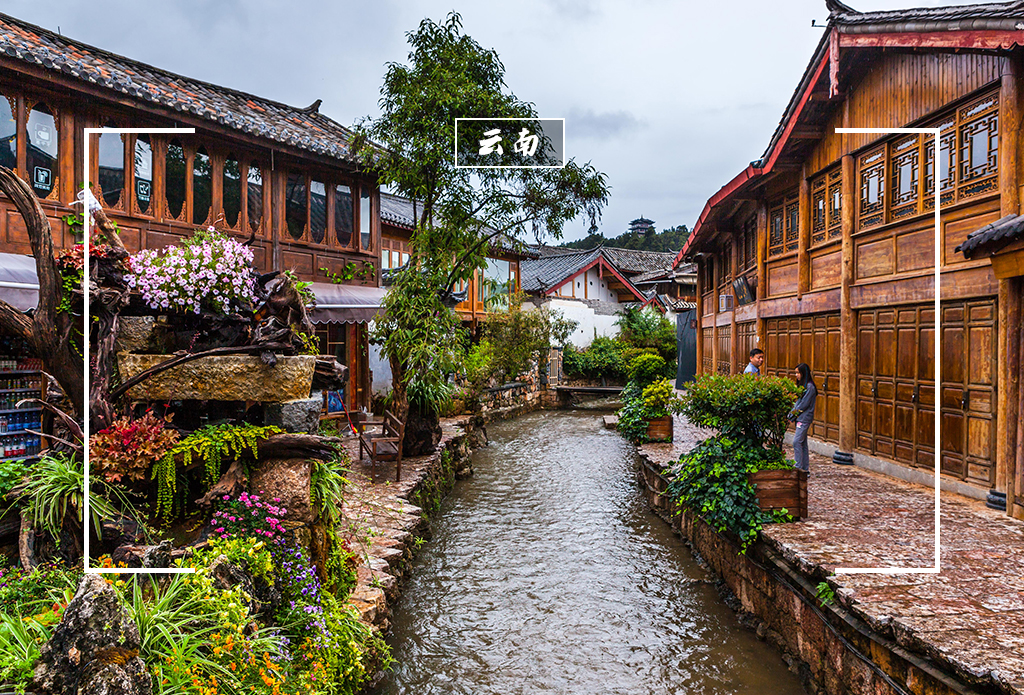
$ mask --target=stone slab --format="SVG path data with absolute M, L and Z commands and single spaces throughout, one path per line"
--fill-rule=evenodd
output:
M 279 357 L 275 367 L 266 366 L 258 356 L 213 356 L 198 359 L 160 373 L 129 390 L 130 398 L 138 400 L 204 400 L 277 402 L 309 398 L 316 360 L 316 356 Z M 169 355 L 119 353 L 118 357 L 122 378 L 128 379 L 169 359 Z

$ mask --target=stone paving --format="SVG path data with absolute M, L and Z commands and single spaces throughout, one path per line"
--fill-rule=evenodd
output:
M 836 589 L 837 601 L 882 634 L 896 640 L 903 647 L 942 663 L 969 682 L 993 682 L 1003 693 L 1024 694 L 1024 523 L 987 508 L 982 502 L 944 491 L 941 496 L 941 573 L 836 575 L 828 580 Z M 838 466 L 825 457 L 812 454 L 808 488 L 809 518 L 801 522 L 766 527 L 761 537 L 805 575 L 822 579 L 839 567 L 931 567 L 934 559 L 934 489 L 911 484 L 853 466 Z M 674 443 L 643 445 L 640 453 L 653 463 L 668 464 L 707 435 L 676 416 Z
M 359 461 L 358 439 L 354 436 L 345 437 L 344 446 L 350 457 L 349 474 L 342 507 L 342 531 L 360 562 L 357 568 L 357 584 L 348 599 L 365 622 L 386 631 L 388 627 L 389 604 L 396 598 L 400 581 L 420 537 L 428 533 L 427 520 L 423 509 L 408 502 L 410 495 L 440 473 L 440 452 L 466 437 L 459 419 L 442 420 L 442 439 L 434 453 L 424 456 L 404 458 L 402 462 L 401 482 L 394 482 L 395 464 L 378 464 L 376 471 L 371 470 L 369 458 Z

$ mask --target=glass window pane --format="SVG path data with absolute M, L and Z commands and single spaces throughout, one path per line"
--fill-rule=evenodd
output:
M 241 210 L 241 166 L 238 160 L 229 154 L 224 163 L 223 174 L 223 211 L 226 225 L 234 228 L 238 222 Z
M 366 251 L 371 249 L 371 199 L 369 191 L 362 190 L 360 200 L 360 249 Z
M 324 183 L 314 180 L 310 182 L 310 228 L 311 238 L 313 242 L 319 244 L 324 242 L 326 231 L 327 215 L 326 196 L 326 187 Z
M 124 143 L 122 135 L 114 133 L 103 133 L 99 135 L 98 150 L 98 178 L 103 200 L 108 206 L 116 206 L 120 201 L 125 179 L 124 164 Z
M 4 166 L 13 170 L 17 165 L 17 134 L 16 111 L 16 99 L 0 95 L 0 165 Z
M 263 201 L 263 183 L 261 170 L 258 165 L 250 165 L 248 169 L 247 180 L 247 207 L 248 223 L 251 231 L 258 232 L 262 223 Z
M 150 206 L 152 191 L 152 148 L 148 135 L 139 135 L 136 140 L 134 152 L 135 193 L 138 210 L 142 213 L 148 213 Z
M 295 239 L 299 239 L 303 236 L 307 220 L 308 196 L 305 178 L 303 175 L 292 173 L 288 175 L 286 189 L 286 223 L 289 234 Z
M 409 257 L 410 257 L 408 253 L 402 253 L 400 257 L 400 259 L 401 265 L 405 265 L 409 261 Z
M 45 197 L 52 192 L 56 183 L 58 155 L 58 137 L 55 119 L 46 105 L 39 105 L 32 109 L 27 122 L 28 146 L 27 169 L 31 186 L 38 196 Z
M 390 260 L 390 251 L 384 249 L 381 253 L 381 270 L 391 269 Z
M 201 225 L 207 222 L 212 204 L 212 173 L 211 160 L 202 146 L 195 154 L 193 165 L 193 209 L 192 220 L 194 225 Z
M 340 184 L 335 187 L 335 217 L 334 222 L 336 239 L 339 245 L 348 246 L 351 241 L 353 229 L 353 211 L 351 190 L 349 186 Z
M 172 218 L 177 219 L 183 211 L 186 191 L 185 150 L 178 140 L 172 140 L 168 146 L 165 167 L 165 181 L 166 197 L 169 213 Z

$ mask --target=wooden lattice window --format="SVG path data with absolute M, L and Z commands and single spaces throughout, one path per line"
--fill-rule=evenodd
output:
M 957 199 L 961 200 L 995 190 L 997 186 L 998 156 L 998 98 L 996 94 L 990 94 L 958 110 L 959 128 L 960 164 L 958 172 L 959 182 Z
M 837 167 L 827 174 L 828 213 L 827 218 L 827 239 L 834 239 L 842 236 L 842 175 L 841 168 Z
M 915 134 L 895 140 L 890 146 L 891 207 L 890 216 L 892 220 L 902 219 L 918 212 L 919 186 L 920 137 Z
M 799 200 L 797 194 L 791 194 L 769 205 L 769 244 L 768 253 L 770 257 L 797 250 L 799 246 Z
M 756 249 L 757 239 L 756 218 L 750 217 L 743 225 L 740 234 L 740 241 L 741 245 L 740 256 L 740 271 L 746 271 L 756 266 Z
M 935 167 L 934 138 L 930 135 L 900 135 L 858 157 L 860 176 L 860 228 L 865 229 L 887 222 L 899 221 L 933 210 L 935 177 L 939 176 L 939 192 L 942 205 L 947 205 L 996 191 L 998 186 L 998 92 L 991 92 L 935 119 L 924 127 L 941 129 L 938 173 Z
M 860 227 L 865 228 L 882 224 L 885 220 L 885 172 L 886 148 L 884 145 L 860 156 L 858 161 L 860 173 L 860 203 L 859 207 L 860 221 Z
M 823 175 L 818 177 L 811 182 L 811 245 L 823 243 L 826 239 L 828 212 L 828 194 L 827 177 Z

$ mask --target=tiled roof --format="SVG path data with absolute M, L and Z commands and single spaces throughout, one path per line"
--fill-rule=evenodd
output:
M 381 191 L 380 196 L 380 214 L 382 220 L 396 226 L 405 228 L 410 230 L 414 228 L 416 215 L 414 215 L 413 202 L 409 199 Z M 421 206 L 415 213 L 421 213 Z
M 319 101 L 306 109 L 294 107 L 235 90 L 179 75 L 90 46 L 0 13 L 0 51 L 8 57 L 86 82 L 102 86 L 123 95 L 164 108 L 172 118 L 175 112 L 186 113 L 256 137 L 264 138 L 334 159 L 356 163 L 350 145 L 353 132 L 317 111 Z
M 657 252 L 633 250 L 610 247 L 605 247 L 606 255 L 620 271 L 631 275 L 637 273 L 644 273 L 656 270 L 670 270 L 676 255 L 674 252 Z
M 956 251 L 963 253 L 964 257 L 969 259 L 984 252 L 994 253 L 1004 246 L 1018 239 L 1024 238 L 1024 215 L 1008 215 L 992 223 L 988 224 L 969 234 L 965 242 L 956 247 Z
M 412 200 L 398 195 L 380 192 L 380 209 L 381 219 L 389 224 L 409 230 L 414 229 L 416 222 L 416 216 L 422 212 L 422 206 L 415 207 Z M 531 247 L 504 234 L 500 234 L 492 239 L 491 244 L 492 249 L 527 258 L 535 257 L 536 251 Z M 485 227 L 484 232 L 489 234 L 489 228 Z
M 665 280 L 671 271 L 671 265 L 668 268 L 656 269 L 635 275 L 630 279 L 633 283 L 638 285 Z
M 589 250 L 578 250 L 573 253 L 551 255 L 525 261 L 520 264 L 520 277 L 521 289 L 525 292 L 544 292 L 565 280 L 599 257 L 602 251 L 600 247 Z
M 1024 25 L 1018 27 L 1016 22 L 1024 22 L 1024 3 L 1015 1 L 995 3 L 978 3 L 956 6 L 917 8 L 881 11 L 861 12 L 842 7 L 830 14 L 830 22 L 841 25 L 843 33 L 858 33 L 858 28 L 867 25 L 900 25 L 889 29 L 900 31 L 929 31 L 954 29 L 962 31 L 979 30 L 1024 30 Z M 950 23 L 955 23 L 956 27 L 949 27 Z

